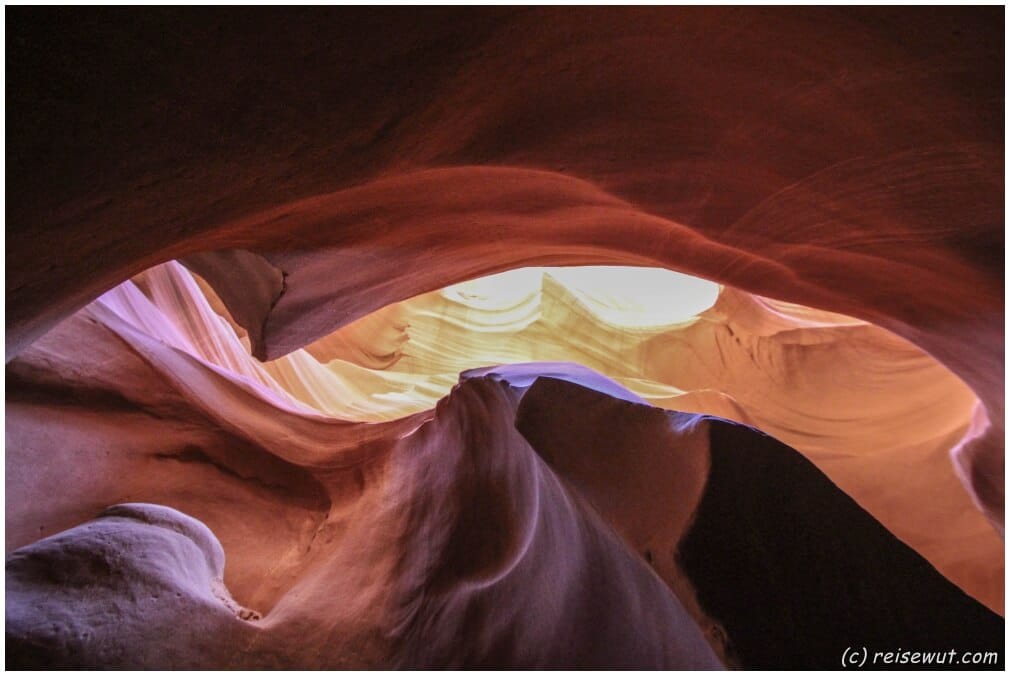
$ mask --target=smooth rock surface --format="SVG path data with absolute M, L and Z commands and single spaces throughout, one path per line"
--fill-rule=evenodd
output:
M 7 246 L 7 359 L 103 292 L 156 263 L 198 254 L 202 273 L 251 329 L 257 356 L 273 358 L 297 349 L 380 307 L 466 279 L 523 265 L 628 264 L 668 266 L 758 294 L 869 320 L 920 346 L 963 379 L 983 403 L 976 437 L 955 449 L 955 468 L 981 510 L 1003 529 L 1003 155 L 1002 36 L 998 8 L 684 8 L 377 9 L 143 10 L 22 9 L 11 12 L 10 129 Z M 227 289 L 275 289 L 279 270 L 284 292 L 239 299 Z M 234 251 L 240 250 L 263 260 L 236 268 Z

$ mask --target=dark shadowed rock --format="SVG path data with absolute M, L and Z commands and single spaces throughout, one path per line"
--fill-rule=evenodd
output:
M 998 662 L 970 667 L 1003 668 L 1004 620 L 959 590 L 916 553 L 886 530 L 798 452 L 752 428 L 710 418 L 711 470 L 692 524 L 678 550 L 679 563 L 690 580 L 705 611 L 724 626 L 738 663 L 749 668 L 838 669 L 846 650 L 867 648 L 872 661 L 875 651 L 957 651 L 958 658 L 967 651 L 998 651 Z M 878 659 L 875 668 L 888 667 Z M 908 663 L 894 666 L 915 669 Z

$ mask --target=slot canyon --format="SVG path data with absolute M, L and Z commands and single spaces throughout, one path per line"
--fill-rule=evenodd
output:
M 5 436 L 6 668 L 207 669 L 586 668 L 673 669 L 1004 668 L 1004 9 L 997 7 L 706 7 L 9 8 L 7 33 L 7 159 Z

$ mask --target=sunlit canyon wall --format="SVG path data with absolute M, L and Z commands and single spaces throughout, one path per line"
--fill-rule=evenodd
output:
M 639 10 L 11 11 L 8 82 L 6 490 L 8 664 L 181 667 L 542 666 L 837 666 L 846 647 L 988 650 L 1003 633 L 1003 291 L 1001 34 L 994 10 L 704 9 Z M 638 266 L 631 272 L 559 266 Z

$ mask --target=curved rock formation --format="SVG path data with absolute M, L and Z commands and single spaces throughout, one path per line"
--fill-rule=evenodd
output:
M 240 302 L 225 296 L 236 318 L 248 320 L 259 357 L 279 357 L 374 309 L 462 279 L 527 264 L 642 264 L 668 266 L 765 295 L 867 319 L 916 343 L 960 375 L 986 404 L 978 436 L 955 456 L 963 481 L 999 528 L 1003 519 L 1002 212 L 1001 38 L 996 9 L 681 9 L 624 10 L 312 11 L 229 13 L 41 11 L 14 15 L 12 43 L 21 49 L 9 75 L 11 192 L 8 222 L 8 360 L 57 321 L 107 289 L 157 262 L 222 248 L 249 249 L 263 258 L 235 267 L 235 254 L 218 260 L 236 288 L 261 290 Z M 213 285 L 227 289 L 211 258 L 201 267 Z M 250 63 L 249 47 L 276 57 Z M 397 35 L 395 48 L 376 35 Z
M 893 637 L 991 635 L 995 621 L 876 524 L 875 518 L 971 594 L 1001 613 L 1004 486 L 1002 33 L 996 8 L 763 8 L 99 10 L 13 8 L 9 14 L 6 332 L 7 551 L 18 605 L 8 605 L 8 638 L 19 663 L 169 666 L 420 666 L 424 665 L 769 666 L 753 612 L 713 593 L 711 580 L 669 554 L 684 543 L 683 512 L 700 525 L 718 485 L 731 486 L 744 468 L 712 462 L 699 503 L 694 473 L 678 474 L 676 501 L 630 458 L 625 476 L 600 454 L 582 464 L 513 428 L 536 419 L 529 393 L 559 386 L 535 378 L 560 375 L 612 395 L 641 429 L 611 425 L 663 456 L 650 439 L 717 438 L 723 423 L 674 423 L 702 411 L 754 425 L 800 451 L 859 503 L 859 508 L 784 446 L 744 443 L 798 482 L 782 490 L 846 514 L 846 531 L 871 553 L 848 571 L 892 559 L 864 588 L 902 609 Z M 525 266 L 648 265 L 693 274 L 725 287 L 697 319 L 651 331 L 617 327 L 593 343 L 607 313 L 550 272 L 508 313 L 498 306 L 483 328 L 514 340 L 506 349 L 471 333 L 480 308 L 442 287 Z M 162 648 L 112 635 L 110 621 L 134 625 L 142 606 L 118 607 L 117 593 L 144 598 L 154 589 L 179 589 L 162 620 L 199 606 L 208 624 Z M 556 365 L 473 372 L 446 398 L 460 371 L 515 360 L 569 361 L 576 358 L 619 382 Z M 931 591 L 937 625 L 886 580 L 901 575 Z M 739 559 L 771 580 L 789 567 L 775 556 Z M 185 573 L 170 573 L 142 557 L 167 550 Z M 110 594 L 89 598 L 74 585 L 113 580 Z M 768 547 L 785 542 L 775 523 L 755 529 Z M 639 484 L 670 512 L 640 511 Z M 192 516 L 212 531 L 227 557 L 222 595 L 216 545 Z M 121 502 L 162 506 L 124 508 L 81 526 Z M 809 593 L 833 599 L 837 587 L 811 585 Z M 769 493 L 754 489 L 755 520 Z M 647 546 L 656 574 L 632 550 Z M 73 612 L 100 618 L 79 627 Z M 264 615 L 252 622 L 235 603 Z M 879 614 L 856 623 L 881 628 Z M 577 589 L 602 588 L 596 601 Z
M 236 604 L 221 583 L 223 559 L 221 546 L 204 525 L 165 506 L 121 505 L 107 510 L 99 519 L 27 546 L 8 557 L 7 646 L 14 666 L 193 667 L 530 666 L 713 668 L 723 664 L 756 667 L 770 663 L 832 668 L 853 639 L 872 649 L 893 645 L 928 651 L 938 645 L 999 655 L 1004 622 L 941 577 L 792 450 L 750 429 L 697 415 L 670 413 L 584 387 L 601 379 L 580 369 L 559 369 L 562 379 L 537 377 L 507 367 L 468 375 L 425 421 L 392 437 L 353 466 L 314 468 L 334 502 L 298 560 L 298 577 L 278 580 L 278 569 L 260 570 L 260 578 L 280 582 L 281 592 L 265 615 Z M 750 481 L 756 471 L 790 479 L 781 485 Z M 798 633 L 812 640 L 800 651 L 782 642 Z M 264 493 L 262 484 L 245 482 L 245 494 Z M 571 426 L 573 435 L 557 435 L 558 428 Z M 796 558 L 798 541 L 809 556 Z M 737 574 L 747 581 L 726 585 Z
M 162 668 L 224 667 L 253 630 L 242 623 L 259 617 L 231 600 L 222 580 L 225 558 L 219 542 L 203 523 L 169 508 L 141 503 L 112 506 L 94 521 L 43 540 L 8 556 L 6 598 L 7 664 L 17 667 L 90 668 L 157 665 Z
M 163 342 L 187 355 L 211 373 L 288 412 L 290 417 L 323 415 L 346 421 L 379 422 L 424 412 L 434 406 L 457 381 L 459 372 L 494 364 L 540 361 L 528 368 L 532 377 L 551 373 L 549 362 L 577 361 L 612 378 L 644 400 L 669 409 L 712 414 L 754 425 L 799 449 L 880 520 L 966 590 L 998 611 L 1003 609 L 1001 541 L 976 513 L 958 486 L 944 454 L 967 436 L 979 402 L 960 381 L 921 351 L 881 329 L 850 318 L 764 299 L 660 270 L 526 269 L 470 282 L 393 305 L 283 358 L 263 364 L 249 355 L 250 339 L 207 285 L 174 263 L 157 267 L 110 292 L 84 311 L 138 349 L 152 354 L 183 391 L 191 392 L 207 415 L 232 417 L 227 423 L 239 434 L 250 434 L 221 403 L 220 385 L 200 387 L 210 374 L 188 377 L 156 344 Z M 62 344 L 43 338 L 54 354 L 48 358 L 72 369 L 79 357 L 69 336 Z M 660 313 L 644 311 L 651 299 L 683 297 L 696 304 L 681 312 L 669 301 Z M 312 440 L 303 443 L 298 457 L 313 458 L 322 452 Z M 269 428 L 256 432 L 256 442 L 275 448 Z M 907 474 L 910 467 L 915 473 L 895 491 L 895 477 Z M 34 348 L 12 364 L 31 362 Z
M 220 667 L 477 666 L 481 665 L 709 668 L 720 665 L 694 621 L 677 599 L 596 513 L 550 471 L 512 425 L 518 398 L 505 381 L 469 377 L 424 420 L 391 430 L 354 464 L 315 463 L 313 470 L 332 500 L 308 543 L 283 555 L 299 569 L 295 579 L 275 559 L 246 555 L 237 564 L 258 566 L 256 583 L 280 585 L 277 598 L 241 589 L 255 608 L 269 609 L 264 616 L 237 608 L 225 594 L 215 605 L 209 600 L 221 571 L 220 547 L 205 527 L 176 512 L 158 507 L 116 507 L 95 523 L 78 527 L 16 551 L 9 559 L 8 644 L 19 667 L 42 664 L 118 667 Z M 262 482 L 237 476 L 242 501 L 231 506 L 248 518 L 262 518 L 254 503 L 268 493 Z M 176 564 L 156 550 L 183 546 L 158 541 L 164 528 L 190 537 Z M 165 632 L 161 627 L 206 614 L 217 619 L 213 627 L 191 622 L 194 634 Z M 164 500 L 196 511 L 207 507 L 182 490 Z M 185 606 L 195 594 L 214 607 L 213 613 Z M 45 571 L 86 569 L 77 580 Z M 339 428 L 329 430 L 335 441 L 360 436 Z M 241 473 L 235 462 L 217 460 L 232 476 Z M 182 601 L 159 604 L 158 588 Z M 63 617 L 81 617 L 67 637 Z M 212 499 L 220 482 L 201 485 Z M 143 525 L 121 524 L 123 517 L 139 518 Z M 105 566 L 81 564 L 98 558 Z M 108 591 L 96 597 L 95 585 Z M 152 640 L 164 649 L 150 651 Z

